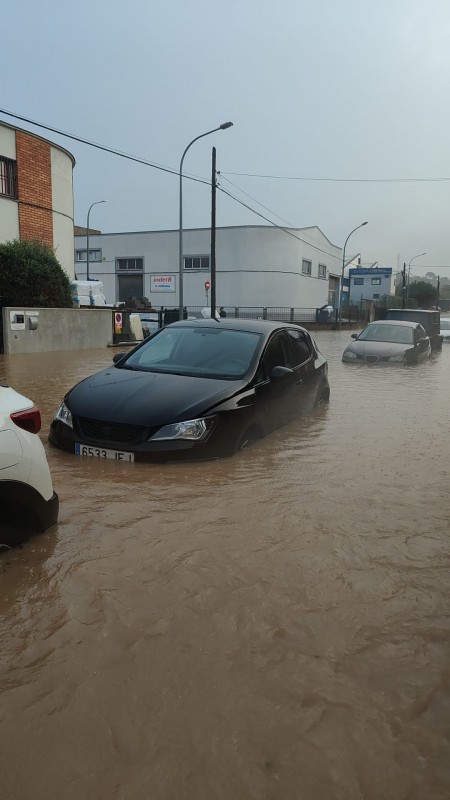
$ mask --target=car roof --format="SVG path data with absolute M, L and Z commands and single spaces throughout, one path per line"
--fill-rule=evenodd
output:
M 412 327 L 416 327 L 421 324 L 417 321 L 413 321 L 392 319 L 385 319 L 387 320 L 382 320 L 374 321 L 367 324 L 370 325 L 386 325 L 393 326 Z
M 418 309 L 420 308 L 412 309 L 388 309 L 387 315 L 393 315 L 392 318 L 396 318 L 396 315 L 413 314 L 419 315 L 425 318 L 434 316 L 441 313 L 439 311 L 431 309 Z
M 208 319 L 193 319 L 174 322 L 169 327 L 175 326 L 178 327 L 206 327 L 213 328 L 219 326 L 225 327 L 236 330 L 267 334 L 277 329 L 284 328 L 294 328 L 306 330 L 296 323 L 288 323 L 270 320 L 256 319 L 226 318 L 222 318 L 220 320 Z

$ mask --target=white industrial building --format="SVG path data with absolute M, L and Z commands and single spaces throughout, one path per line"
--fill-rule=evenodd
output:
M 337 307 L 338 303 L 342 250 L 331 243 L 317 226 L 295 229 L 283 229 L 270 226 L 236 226 L 217 228 L 216 243 L 217 305 L 228 306 L 319 308 L 327 304 Z M 147 297 L 153 306 L 178 306 L 179 262 L 179 230 L 165 230 L 123 233 L 103 233 L 89 231 L 89 278 L 102 281 L 107 303 L 115 303 L 131 297 Z M 203 306 L 206 301 L 205 283 L 211 279 L 210 266 L 211 232 L 209 228 L 183 230 L 183 297 L 185 306 Z M 86 278 L 86 237 L 84 228 L 83 235 L 75 235 L 75 274 L 80 281 Z

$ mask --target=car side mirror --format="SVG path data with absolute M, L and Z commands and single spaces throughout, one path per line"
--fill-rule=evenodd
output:
M 120 353 L 116 353 L 113 357 L 113 363 L 116 363 L 122 359 L 128 353 L 124 352 L 118 352 Z
M 358 338 L 358 334 L 354 333 L 352 333 L 351 336 L 352 339 L 356 339 Z
M 273 367 L 270 373 L 270 380 L 275 379 L 274 380 L 282 378 L 288 375 L 293 373 L 292 369 L 280 365 Z

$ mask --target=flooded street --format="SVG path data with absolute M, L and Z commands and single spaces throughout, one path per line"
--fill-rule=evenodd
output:
M 390 800 L 448 800 L 450 793 L 449 453 L 450 346 L 419 367 L 395 368 L 344 366 L 340 360 L 350 334 L 324 331 L 315 336 L 329 363 L 331 403 L 232 458 L 206 463 L 158 465 L 80 459 L 46 445 L 53 481 L 60 498 L 60 524 L 0 558 L 1 759 L 3 800 Z M 72 383 L 111 363 L 113 350 L 0 356 L 0 376 L 42 407 L 44 441 L 54 411 Z

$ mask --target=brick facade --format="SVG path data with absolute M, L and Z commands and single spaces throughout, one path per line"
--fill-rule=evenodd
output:
M 39 240 L 53 249 L 52 179 L 51 174 L 51 144 L 23 132 L 16 130 L 16 153 L 18 180 L 19 220 L 20 239 Z

